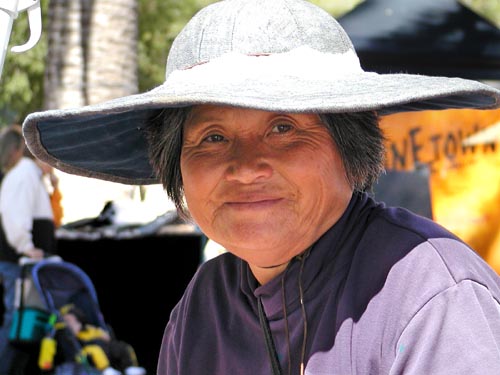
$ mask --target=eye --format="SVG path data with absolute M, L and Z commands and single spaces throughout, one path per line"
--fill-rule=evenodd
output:
M 281 124 L 274 125 L 272 129 L 272 132 L 275 133 L 279 133 L 281 134 L 286 133 L 293 129 L 293 127 L 291 124 L 283 123 L 279 123 Z
M 216 143 L 225 141 L 225 139 L 222 135 L 218 134 L 212 134 L 208 136 L 204 138 L 203 137 L 203 142 L 212 143 Z

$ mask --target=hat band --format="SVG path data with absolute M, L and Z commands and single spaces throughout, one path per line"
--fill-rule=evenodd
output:
M 189 83 L 206 82 L 214 78 L 220 84 L 226 81 L 231 84 L 252 77 L 261 79 L 267 77 L 288 76 L 292 77 L 300 75 L 300 79 L 313 80 L 320 80 L 325 79 L 326 75 L 340 78 L 347 75 L 363 73 L 359 60 L 355 52 L 351 50 L 343 53 L 323 53 L 306 46 L 302 46 L 284 53 L 248 55 L 232 52 L 228 53 L 207 62 L 198 64 L 186 69 L 173 71 L 163 85 L 185 85 Z

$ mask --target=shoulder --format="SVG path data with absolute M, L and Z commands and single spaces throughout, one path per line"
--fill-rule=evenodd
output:
M 439 309 L 453 301 L 464 300 L 475 294 L 478 301 L 471 302 L 478 306 L 477 312 L 486 307 L 493 306 L 500 301 L 500 278 L 486 262 L 466 244 L 443 227 L 432 221 L 403 209 L 378 207 L 372 214 L 362 238 L 355 251 L 349 270 L 343 294 L 343 301 L 347 307 L 345 314 L 359 320 L 358 327 L 363 327 L 385 337 L 394 345 L 405 328 L 418 316 L 431 317 L 437 321 L 442 321 L 448 309 Z M 425 310 L 429 314 L 421 315 Z M 457 305 L 457 312 L 461 308 Z
M 37 179 L 41 176 L 40 171 L 35 162 L 31 159 L 24 157 L 16 164 L 16 166 L 6 173 L 3 179 L 2 183 L 6 182 L 30 179 Z
M 400 208 L 378 207 L 373 213 L 360 242 L 355 250 L 349 272 L 347 288 L 349 295 L 363 305 L 374 299 L 379 302 L 381 307 L 399 302 L 392 307 L 401 314 L 404 309 L 409 317 L 435 296 L 465 280 L 469 280 L 485 287 L 495 299 L 500 301 L 500 278 L 492 268 L 471 248 L 452 233 L 433 221 Z
M 202 294 L 203 296 L 207 296 L 207 290 L 211 293 L 214 288 L 218 290 L 218 293 L 233 293 L 234 288 L 239 288 L 240 269 L 241 261 L 232 254 L 228 252 L 204 262 L 200 265 L 190 282 L 187 289 L 190 293 Z
M 371 243 L 370 249 L 377 251 L 377 255 L 385 259 L 392 259 L 394 263 L 391 267 L 403 264 L 407 264 L 415 268 L 413 273 L 415 277 L 423 273 L 424 268 L 434 270 L 433 275 L 437 273 L 445 275 L 455 282 L 459 282 L 465 279 L 476 280 L 486 280 L 496 286 L 499 282 L 499 277 L 483 259 L 474 250 L 458 237 L 444 227 L 430 219 L 415 214 L 403 208 L 389 207 L 383 207 L 378 210 L 366 231 L 365 240 Z
M 188 316 L 190 311 L 195 311 L 200 309 L 205 312 L 203 316 L 208 317 L 222 306 L 219 302 L 224 301 L 223 305 L 225 306 L 240 295 L 240 274 L 241 262 L 232 253 L 225 253 L 201 264 L 189 282 L 183 293 L 181 298 L 173 310 L 172 318 L 178 318 L 182 320 L 184 316 Z
M 386 231 L 390 231 L 395 236 L 403 236 L 407 238 L 415 237 L 424 240 L 431 238 L 451 238 L 459 240 L 459 238 L 440 224 L 426 217 L 416 214 L 411 211 L 401 207 L 387 207 L 383 205 L 379 205 L 375 211 L 373 223 L 375 230 L 381 229 Z

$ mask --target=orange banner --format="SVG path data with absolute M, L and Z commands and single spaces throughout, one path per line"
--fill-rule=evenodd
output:
M 467 110 L 430 111 L 403 113 L 382 117 L 381 124 L 387 139 L 386 170 L 412 170 L 423 165 L 428 166 L 430 171 L 430 188 L 433 219 L 456 234 L 472 246 L 499 274 L 500 272 L 500 152 L 497 138 L 485 143 L 467 144 L 466 139 L 476 133 L 500 122 L 500 110 Z

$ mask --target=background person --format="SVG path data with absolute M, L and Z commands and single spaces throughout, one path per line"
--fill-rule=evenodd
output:
M 367 193 L 383 171 L 384 139 L 377 120 L 380 114 L 415 110 L 457 108 L 492 108 L 500 105 L 500 91 L 476 81 L 402 74 L 381 75 L 363 71 L 348 36 L 330 15 L 305 0 L 225 0 L 208 6 L 195 15 L 174 41 L 168 57 L 165 83 L 152 91 L 78 109 L 45 111 L 29 115 L 23 126 L 28 145 L 36 155 L 68 172 L 117 182 L 141 184 L 161 182 L 180 212 L 191 217 L 206 235 L 228 251 L 200 265 L 167 323 L 159 358 L 158 375 L 203 374 L 500 374 L 500 281 L 498 275 L 465 243 L 436 223 L 405 210 L 374 201 Z
M 27 151 L 20 125 L 12 125 L 3 129 L 0 135 L 0 166 L 4 175 L 0 188 L 0 275 L 2 280 L 4 311 L 3 321 L 0 332 L 0 374 L 23 374 L 30 362 L 30 353 L 10 345 L 8 338 L 14 311 L 15 289 L 15 281 L 20 275 L 19 259 L 24 256 L 38 261 L 48 254 L 56 254 L 56 244 L 53 215 L 48 193 L 42 179 L 44 174 L 53 167 L 43 162 L 26 156 Z

